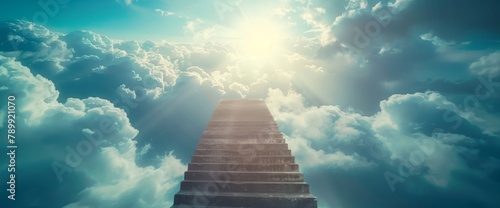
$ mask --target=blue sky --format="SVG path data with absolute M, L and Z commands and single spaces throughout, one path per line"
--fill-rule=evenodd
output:
M 493 0 L 477 2 L 462 0 L 290 0 L 268 1 L 93 0 L 89 1 L 66 0 L 22 1 L 3 2 L 0 17 L 0 99 L 15 94 L 18 108 L 17 200 L 13 202 L 2 197 L 0 202 L 11 207 L 169 207 L 201 135 L 219 99 L 228 98 L 256 98 L 265 100 L 321 207 L 500 207 L 497 197 L 500 193 L 500 50 L 499 3 Z M 0 109 L 0 129 L 5 136 L 7 107 L 2 105 Z M 0 161 L 2 167 L 8 166 L 5 154 Z M 7 171 L 2 168 L 0 178 L 8 179 Z

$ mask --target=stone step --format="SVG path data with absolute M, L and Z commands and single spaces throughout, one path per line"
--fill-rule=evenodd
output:
M 187 170 L 184 175 L 184 180 L 194 180 L 207 181 L 205 180 L 214 181 L 223 181 L 227 180 L 236 181 L 249 181 L 272 182 L 303 182 L 304 180 L 303 174 L 299 172 L 256 172 L 234 171 L 197 171 Z
M 202 139 L 223 138 L 283 138 L 282 134 L 276 131 L 255 131 L 253 132 L 232 133 L 224 133 L 220 132 L 220 133 L 207 134 L 203 134 L 201 138 Z
M 229 207 L 223 206 L 225 207 L 219 206 L 204 206 L 188 205 L 174 205 L 170 208 L 252 208 L 250 207 L 244 207 L 240 206 L 236 207 Z
M 250 128 L 254 128 L 273 127 L 278 128 L 277 124 L 273 122 L 274 123 L 257 122 L 253 122 L 247 121 L 249 122 L 240 122 L 236 123 L 230 122 L 212 122 L 208 123 L 205 129 L 209 129 L 226 128 L 243 128 L 241 129 Z
M 253 112 L 269 112 L 265 105 L 221 105 L 215 110 L 214 109 L 214 113 L 224 113 L 228 114 L 233 113 L 244 113 L 249 114 Z M 245 111 L 240 110 L 243 106 L 245 109 Z M 233 108 L 233 110 L 230 109 Z
M 208 139 L 204 138 L 200 140 L 199 144 L 281 144 L 285 143 L 285 140 L 281 138 L 236 138 L 238 139 L 230 138 L 210 138 Z
M 220 128 L 220 126 L 226 126 L 227 124 L 238 125 L 246 125 L 251 126 L 253 127 L 252 123 L 254 124 L 259 123 L 263 123 L 269 121 L 269 119 L 258 119 L 258 120 L 254 118 L 221 118 L 219 119 L 214 119 L 210 122 L 217 122 Z M 253 123 L 254 122 L 256 123 Z
M 269 129 L 279 129 L 279 127 L 275 124 L 261 124 L 253 123 L 255 124 L 247 123 L 233 123 L 226 122 L 222 123 L 218 123 L 208 124 L 205 128 L 204 130 L 208 131 L 209 130 L 213 131 L 216 130 L 221 130 L 232 129 L 239 130 L 239 129 L 243 130 L 247 130 L 254 129 L 252 130 Z
M 258 109 L 253 109 L 252 112 L 239 112 L 232 110 L 227 112 L 221 111 L 216 111 L 212 114 L 211 119 L 216 118 L 238 118 L 242 117 L 247 118 L 267 118 L 271 117 L 271 116 L 270 112 L 264 110 Z
M 175 195 L 174 201 L 174 205 L 183 204 L 187 204 L 203 206 L 242 207 L 242 206 L 256 208 L 317 208 L 317 202 L 315 197 L 309 194 L 302 194 L 298 193 L 294 194 L 286 193 L 241 193 L 237 192 L 233 193 L 224 192 L 214 193 L 202 193 L 201 196 L 199 192 L 181 191 Z
M 246 123 L 237 124 L 231 123 L 209 123 L 205 128 L 205 130 L 224 130 L 228 129 L 239 130 L 258 129 L 264 127 L 272 128 L 270 127 L 278 128 L 278 126 L 277 124 L 273 122 L 268 122 L 270 123 L 259 123 L 261 124 L 253 123 L 256 125 L 245 125 Z
M 238 134 L 217 134 L 207 135 L 203 135 L 201 139 L 223 138 L 266 138 L 283 138 L 283 136 L 281 133 L 277 133 L 271 132 L 269 133 L 258 133 Z
M 246 109 L 266 109 L 267 111 L 267 106 L 263 103 L 250 103 L 242 104 L 230 103 L 226 103 L 222 104 L 222 103 L 217 106 L 217 110 L 216 111 L 221 109 L 224 108 L 236 108 L 240 110 L 243 108 Z
M 229 121 L 240 122 L 254 122 L 259 121 L 263 123 L 264 122 L 268 122 L 273 118 L 270 116 L 257 116 L 239 115 L 235 115 L 234 117 L 222 116 L 217 116 L 210 118 L 210 121 L 215 122 Z
M 263 164 L 249 163 L 245 164 L 235 163 L 189 163 L 188 166 L 188 170 L 197 171 L 229 171 L 252 172 L 298 172 L 299 168 L 298 164 L 293 163 L 281 164 L 283 163 L 273 164 Z
M 244 120 L 238 121 L 235 123 L 222 120 L 210 120 L 207 125 L 209 125 L 206 127 L 209 127 L 213 125 L 218 126 L 219 126 L 222 124 L 230 126 L 238 126 L 246 124 L 250 126 L 257 126 L 274 125 L 277 123 L 273 121 L 275 120 L 270 118 L 269 118 L 267 119 L 262 119 Z M 228 120 L 237 120 L 233 118 L 232 118 L 228 118 Z M 248 124 L 253 124 L 251 125 Z
M 206 131 L 202 134 L 202 138 L 203 136 L 218 135 L 224 135 L 237 134 L 235 135 L 244 134 L 256 135 L 263 134 L 278 134 L 281 132 L 277 129 L 265 128 L 257 128 L 255 129 L 250 129 L 243 131 L 227 129 L 225 130 L 204 130 Z
M 289 146 L 285 143 L 283 144 L 198 144 L 197 150 L 198 149 L 224 149 L 241 150 L 245 151 L 254 150 L 287 150 Z
M 267 134 L 281 134 L 279 130 L 280 129 L 272 128 L 256 128 L 254 129 L 239 130 L 229 129 L 222 129 L 206 130 L 203 132 L 202 137 L 206 136 L 215 135 L 229 135 L 233 134 L 237 135 L 246 134 L 252 135 Z
M 235 149 L 198 149 L 195 151 L 195 155 L 206 155 L 233 156 L 243 156 L 248 155 L 248 151 L 244 150 L 246 149 L 241 150 Z M 285 149 L 287 150 L 255 150 L 257 156 L 291 156 L 291 150 Z
M 248 207 L 240 207 L 242 206 L 236 207 L 229 207 L 213 206 L 204 206 L 188 205 L 174 205 L 170 208 L 250 208 Z
M 224 156 L 202 155 L 195 155 L 193 156 L 191 161 L 194 163 L 229 163 L 227 162 L 236 163 L 260 163 L 264 164 L 275 163 L 295 163 L 295 160 L 293 156 L 253 156 L 250 152 L 250 154 L 243 156 Z
M 309 193 L 309 185 L 304 182 L 251 182 L 229 181 L 196 181 L 186 180 L 181 182 L 181 190 L 185 191 L 202 190 L 200 191 L 209 190 L 212 192 L 235 192 L 258 193 Z
M 212 114 L 212 118 L 217 117 L 237 117 L 241 116 L 250 117 L 259 117 L 257 118 L 266 117 L 271 117 L 270 113 L 266 110 L 261 110 L 257 109 L 250 112 L 232 112 L 216 111 Z
M 269 121 L 274 118 L 271 115 L 267 114 L 258 115 L 242 114 L 234 114 L 230 116 L 218 115 L 212 116 L 210 119 L 210 121 L 220 121 L 228 120 L 247 121 L 258 121 L 269 122 Z

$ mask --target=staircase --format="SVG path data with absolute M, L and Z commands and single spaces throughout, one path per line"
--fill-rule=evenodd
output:
M 316 198 L 309 193 L 309 185 L 304 182 L 303 174 L 299 172 L 299 168 L 265 103 L 261 100 L 233 99 L 231 100 L 221 100 L 213 114 L 203 134 L 196 151 L 181 184 L 180 191 L 175 195 L 173 208 L 317 208 Z

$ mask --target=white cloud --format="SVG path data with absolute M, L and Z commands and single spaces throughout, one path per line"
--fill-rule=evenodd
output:
M 321 7 L 316 7 L 315 10 L 318 14 L 325 14 L 326 13 L 326 9 Z
M 31 125 L 39 124 L 43 121 L 42 117 L 44 112 L 48 109 L 58 107 L 57 99 L 59 95 L 59 93 L 52 82 L 39 75 L 33 76 L 28 68 L 23 66 L 12 58 L 8 58 L 0 55 L 0 74 L 0 86 L 7 87 L 7 92 L 16 92 L 16 94 L 24 95 L 26 96 L 18 96 L 16 99 L 20 106 L 16 109 L 21 113 L 26 114 L 26 122 Z
M 316 34 L 317 43 L 318 41 L 322 45 L 327 45 L 333 41 L 331 33 L 331 29 L 330 22 L 324 19 L 326 9 L 322 7 L 313 7 L 311 4 L 306 7 L 305 6 L 301 12 L 300 17 L 304 20 L 306 24 L 311 26 L 313 28 L 307 32 Z
M 187 31 L 192 32 L 194 33 L 203 22 L 201 19 L 197 18 L 196 19 L 188 21 L 184 27 Z
M 389 54 L 387 55 L 401 53 L 402 51 L 401 49 L 389 46 L 390 45 L 385 45 L 381 47 L 379 53 L 380 55 Z
M 422 35 L 419 37 L 423 40 L 431 42 L 436 47 L 439 52 L 442 52 L 446 50 L 446 48 L 447 48 L 456 44 L 455 42 L 450 41 L 446 41 L 436 36 L 431 33 L 426 33 Z
M 247 94 L 249 91 L 248 87 L 240 83 L 236 82 L 233 83 L 229 85 L 229 89 L 230 89 L 236 92 L 243 98 L 245 98 Z
M 164 158 L 158 167 L 140 167 L 135 163 L 136 153 L 136 143 L 134 139 L 139 132 L 130 123 L 128 118 L 124 111 L 115 107 L 112 103 L 104 99 L 91 97 L 83 99 L 69 98 L 64 104 L 57 101 L 59 94 L 52 82 L 39 75 L 34 76 L 27 67 L 23 66 L 12 58 L 8 58 L 0 55 L 0 82 L 9 88 L 0 94 L 16 92 L 16 101 L 18 108 L 18 116 L 26 119 L 18 119 L 18 125 L 23 127 L 28 142 L 23 146 L 25 150 L 38 155 L 37 157 L 22 157 L 23 163 L 28 164 L 46 164 L 49 168 L 52 162 L 56 161 L 68 167 L 74 166 L 67 163 L 68 148 L 78 151 L 82 142 L 86 142 L 89 146 L 83 148 L 89 151 L 88 156 L 81 156 L 80 162 L 75 162 L 73 171 L 60 174 L 53 172 L 39 172 L 47 177 L 55 177 L 54 173 L 63 180 L 60 186 L 71 186 L 77 176 L 79 180 L 89 180 L 93 182 L 79 194 L 74 203 L 69 204 L 64 207 L 86 207 L 98 204 L 104 207 L 122 207 L 126 206 L 141 207 L 165 207 L 171 205 L 172 200 L 163 196 L 173 195 L 186 167 L 171 153 Z M 95 144 L 90 142 L 89 138 L 96 138 L 101 134 L 101 139 L 94 140 Z M 47 136 L 48 132 L 54 136 Z M 111 132 L 106 133 L 109 128 Z M 72 177 L 67 176 L 74 173 Z
M 339 150 L 335 150 L 328 148 L 328 144 L 335 140 L 342 142 L 345 140 L 350 140 L 362 134 L 355 128 L 342 128 L 350 126 L 348 116 L 360 116 L 356 115 L 345 114 L 337 106 L 307 107 L 304 106 L 304 99 L 301 95 L 291 91 L 286 95 L 280 90 L 271 90 L 270 88 L 266 103 L 282 131 L 288 136 L 287 141 L 293 153 L 301 167 L 310 168 L 317 168 L 323 166 L 331 166 L 343 168 L 360 167 L 365 167 L 372 166 L 365 159 L 356 154 L 349 155 Z M 353 125 L 358 126 L 355 120 Z
M 173 195 L 178 189 L 175 189 L 182 178 L 183 174 L 187 167 L 176 158 L 171 153 L 163 158 L 159 168 L 148 167 L 140 168 L 130 161 L 134 161 L 133 152 L 129 154 L 121 154 L 113 148 L 104 148 L 99 162 L 95 161 L 94 165 L 105 168 L 96 172 L 95 178 L 92 178 L 97 182 L 95 186 L 88 187 L 79 194 L 80 196 L 76 202 L 63 206 L 66 208 L 86 207 L 98 204 L 103 207 L 117 208 L 126 206 L 133 207 L 150 207 L 157 208 L 170 206 L 173 202 L 171 198 L 164 197 Z M 134 151 L 134 148 L 129 151 Z
M 368 4 L 367 0 L 350 0 L 346 8 L 346 10 L 365 10 L 367 8 Z
M 331 152 L 326 152 L 325 150 L 312 148 L 309 143 L 308 140 L 297 136 L 292 136 L 292 138 L 285 137 L 289 147 L 301 168 L 308 169 L 322 167 L 348 168 L 359 167 L 368 167 L 372 165 L 367 162 L 362 160 L 358 155 L 347 155 L 341 151 Z
M 276 8 L 272 10 L 272 14 L 279 16 L 279 17 L 283 17 L 288 15 L 293 12 L 295 12 L 295 10 L 291 8 L 287 7 L 279 7 L 277 8 Z
M 0 23 L 4 27 L 9 29 L 10 33 L 7 37 L 7 40 L 13 45 L 13 52 L 0 52 L 0 54 L 9 57 L 16 57 L 20 60 L 32 62 L 34 64 L 43 64 L 43 68 L 46 70 L 54 73 L 62 71 L 64 63 L 71 59 L 72 55 L 71 51 L 67 49 L 67 45 L 64 41 L 60 40 L 60 34 L 53 32 L 42 26 L 30 22 L 22 21 L 15 21 L 11 22 L 6 22 Z
M 160 15 L 165 16 L 172 16 L 176 14 L 175 12 L 168 11 L 159 9 L 155 9 L 155 11 L 159 13 Z
M 394 0 L 394 2 L 390 2 L 388 3 L 388 7 L 390 8 L 392 13 L 394 14 L 398 14 L 399 13 L 408 7 L 413 0 Z
M 378 4 L 374 4 L 376 5 L 372 7 L 372 12 L 375 12 L 379 10 L 383 7 L 381 2 L 376 3 Z
M 500 75 L 500 51 L 496 51 L 480 58 L 480 59 L 470 65 L 469 68 L 474 74 L 481 75 L 487 75 L 492 77 L 496 77 Z
M 266 102 L 282 132 L 287 135 L 287 142 L 300 165 L 307 168 L 322 168 L 326 166 L 338 168 L 370 167 L 382 165 L 398 166 L 402 158 L 412 164 L 412 174 L 422 177 L 438 187 L 447 187 L 461 182 L 456 180 L 453 174 L 460 171 L 475 174 L 476 170 L 469 167 L 466 161 L 478 157 L 475 147 L 486 142 L 479 138 L 472 138 L 457 132 L 444 132 L 431 129 L 440 129 L 453 124 L 442 119 L 450 119 L 444 114 L 448 111 L 453 112 L 465 121 L 473 122 L 457 106 L 438 93 L 431 92 L 400 95 L 393 95 L 380 103 L 381 111 L 372 116 L 364 116 L 353 112 L 343 110 L 336 106 L 327 105 L 319 106 L 308 106 L 303 96 L 291 90 L 286 95 L 280 90 L 270 89 Z M 466 152 L 469 156 L 463 157 L 462 152 Z M 370 162 L 375 159 L 376 163 Z

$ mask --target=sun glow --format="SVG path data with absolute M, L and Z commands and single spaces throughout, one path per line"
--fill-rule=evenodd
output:
M 275 22 L 271 20 L 253 20 L 251 21 L 246 21 L 238 28 L 236 33 L 237 39 L 236 45 L 241 48 L 242 55 L 246 58 L 262 61 L 271 59 L 277 55 L 281 52 L 283 48 L 283 44 L 286 34 L 281 26 Z

